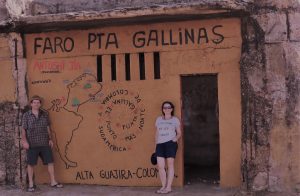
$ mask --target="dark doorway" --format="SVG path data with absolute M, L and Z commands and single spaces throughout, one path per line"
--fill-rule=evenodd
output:
M 219 131 L 218 108 L 218 98 L 217 79 L 217 75 L 193 75 L 189 76 L 181 76 L 182 94 L 182 106 L 184 137 L 184 157 L 185 179 L 185 183 L 201 182 L 214 183 L 219 183 L 220 175 L 220 168 Z

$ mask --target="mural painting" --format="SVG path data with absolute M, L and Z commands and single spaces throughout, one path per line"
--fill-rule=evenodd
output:
M 51 32 L 25 35 L 27 56 L 29 89 L 30 96 L 37 94 L 45 98 L 44 108 L 49 112 L 55 143 L 54 153 L 58 178 L 61 182 L 68 183 L 103 184 L 125 186 L 152 186 L 159 185 L 158 170 L 150 162 L 150 156 L 155 148 L 155 120 L 161 113 L 161 103 L 166 100 L 172 101 L 176 106 L 175 115 L 181 117 L 180 104 L 180 74 L 207 73 L 223 72 L 226 65 L 230 73 L 238 74 L 238 58 L 240 50 L 240 32 L 233 27 L 239 26 L 239 21 L 235 19 L 194 21 L 151 24 L 147 25 L 133 25 L 129 28 L 113 27 L 76 31 Z M 178 153 L 175 162 L 175 173 L 174 186 L 183 185 L 183 161 L 182 142 L 179 142 Z M 228 58 L 223 66 L 219 65 L 225 60 L 214 56 L 226 56 L 225 50 L 230 50 L 234 55 Z M 37 181 L 42 182 L 47 182 L 47 175 L 42 175 L 43 172 L 38 172 Z M 224 84 L 229 86 L 237 83 L 220 77 Z M 37 170 L 43 170 L 42 166 Z
M 30 89 L 32 94 L 41 94 L 45 99 L 44 108 L 49 112 L 52 130 L 55 141 L 55 158 L 57 165 L 58 177 L 66 182 L 111 184 L 117 183 L 127 185 L 133 182 L 139 185 L 156 184 L 158 183 L 158 171 L 155 166 L 151 165 L 149 158 L 150 154 L 154 151 L 154 126 L 155 116 L 149 117 L 147 112 L 149 111 L 160 115 L 160 100 L 156 100 L 156 106 L 151 106 L 147 110 L 145 102 L 151 102 L 159 92 L 151 91 L 143 86 L 146 83 L 151 90 L 157 85 L 158 81 L 151 80 L 147 81 L 139 81 L 123 83 L 119 82 L 109 83 L 101 83 L 97 81 L 97 74 L 95 68 L 89 66 L 95 57 L 78 57 L 70 61 L 69 58 L 57 60 L 55 59 L 39 60 L 35 60 L 28 72 L 39 73 L 30 77 L 29 81 L 34 88 Z M 141 157 L 141 160 L 133 161 L 127 158 L 137 156 Z M 48 178 L 45 176 L 40 176 L 36 178 L 42 182 Z M 169 86 L 171 81 L 166 81 L 165 86 Z M 76 61 L 76 66 L 70 65 Z M 43 169 L 43 166 L 36 169 Z
M 56 111 L 63 114 L 59 114 L 65 117 L 63 118 L 67 121 L 75 122 L 72 127 L 68 130 L 69 134 L 65 135 L 61 135 L 60 132 L 53 130 L 57 150 L 62 161 L 66 164 L 66 168 L 73 167 L 77 167 L 77 162 L 71 160 L 68 156 L 68 146 L 72 141 L 74 132 L 79 128 L 81 123 L 84 117 L 78 113 L 79 107 L 92 99 L 100 92 L 102 87 L 101 84 L 97 83 L 96 79 L 93 75 L 85 73 L 76 78 L 67 85 L 67 96 L 66 100 L 56 99 L 51 102 L 52 106 L 47 110 L 55 115 Z M 84 96 L 78 96 L 77 91 L 85 91 L 79 94 Z

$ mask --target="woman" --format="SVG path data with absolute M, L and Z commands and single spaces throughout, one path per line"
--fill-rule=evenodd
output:
M 162 186 L 157 192 L 163 194 L 169 193 L 173 190 L 171 188 L 174 176 L 174 161 L 176 154 L 178 145 L 177 144 L 178 139 L 182 136 L 181 135 L 180 122 L 178 118 L 174 116 L 174 106 L 170 101 L 165 101 L 162 105 L 162 116 L 158 117 L 155 124 L 157 129 L 156 134 L 156 146 L 157 164 L 160 178 Z M 166 176 L 165 165 L 165 158 L 167 161 L 168 171 Z

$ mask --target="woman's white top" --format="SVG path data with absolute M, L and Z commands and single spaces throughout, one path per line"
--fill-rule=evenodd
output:
M 171 119 L 165 119 L 161 116 L 159 116 L 156 120 L 155 124 L 158 133 L 156 143 L 158 144 L 167 142 L 171 140 L 175 139 L 176 135 L 176 129 L 179 128 L 180 128 L 180 122 L 178 118 L 174 116 L 173 115 Z

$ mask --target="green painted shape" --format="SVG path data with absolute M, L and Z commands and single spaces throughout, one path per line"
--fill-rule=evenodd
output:
M 78 106 L 80 103 L 79 99 L 75 97 L 75 98 L 72 99 L 72 106 Z
M 89 83 L 88 83 L 84 85 L 84 89 L 88 89 L 92 87 L 93 86 Z

